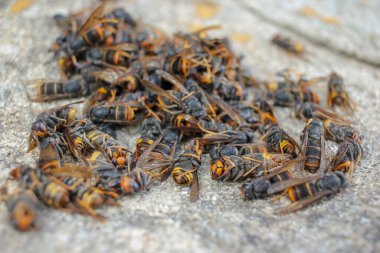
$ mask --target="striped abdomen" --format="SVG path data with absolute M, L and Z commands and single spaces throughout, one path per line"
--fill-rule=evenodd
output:
M 106 134 L 101 131 L 97 130 L 91 130 L 87 135 L 88 140 L 92 143 L 95 144 L 103 145 L 106 141 L 112 138 L 110 135 Z
M 313 173 L 317 171 L 319 169 L 321 162 L 321 139 L 314 139 L 309 137 L 305 153 L 306 157 L 306 159 L 304 165 L 305 170 L 309 171 Z
M 102 56 L 103 60 L 104 61 L 111 64 L 121 66 L 129 66 L 129 58 L 124 55 L 121 50 L 106 50 L 104 51 Z
M 190 62 L 185 59 L 186 58 L 181 57 L 177 57 L 171 62 L 170 67 L 171 71 L 175 74 L 177 74 L 185 76 L 187 75 L 190 67 Z
M 70 201 L 69 194 L 69 193 L 64 187 L 53 182 L 46 182 L 39 190 L 39 194 L 38 194 L 43 202 L 48 206 L 56 208 L 66 208 Z
M 291 176 L 290 172 L 285 171 L 285 172 L 279 174 L 275 176 L 270 179 L 271 184 L 272 184 L 282 181 L 288 180 L 292 178 L 292 174 Z
M 38 87 L 38 91 L 37 96 L 39 97 L 50 96 L 61 95 L 65 94 L 65 90 L 64 87 L 65 83 L 59 82 L 47 82 L 43 81 L 45 82 L 40 83 Z
M 99 27 L 90 30 L 82 37 L 84 42 L 87 46 L 92 46 L 97 44 L 101 42 L 105 39 L 105 32 L 104 28 L 100 27 Z
M 291 201 L 294 202 L 298 201 L 298 200 L 307 198 L 313 196 L 316 191 L 316 189 L 314 183 L 305 183 L 289 188 L 288 191 L 288 195 Z
M 181 163 L 179 163 L 175 165 L 173 170 L 172 172 L 172 176 L 175 182 L 180 185 L 184 186 L 188 186 L 192 184 L 194 180 L 194 175 L 195 171 L 193 170 L 193 166 L 191 165 L 191 161 L 186 161 Z
M 129 122 L 133 120 L 134 120 L 135 116 L 134 110 L 132 107 L 128 106 L 117 106 L 115 107 L 111 107 L 110 110 L 110 115 L 109 113 L 110 120 L 113 120 L 123 122 Z

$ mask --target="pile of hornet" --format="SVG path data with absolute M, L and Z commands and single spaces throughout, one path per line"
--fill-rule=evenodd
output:
M 232 52 L 227 38 L 211 38 L 208 31 L 220 28 L 214 25 L 191 33 L 176 33 L 169 37 L 156 28 L 137 22 L 122 8 L 106 11 L 105 5 L 101 4 L 93 10 L 84 10 L 67 16 L 55 15 L 54 20 L 62 32 L 50 49 L 58 61 L 61 75 L 58 82 L 44 79 L 25 82 L 26 93 L 30 101 L 46 102 L 58 99 L 89 98 L 42 112 L 32 124 L 29 140 L 29 151 L 39 149 L 39 157 L 35 166 L 20 165 L 10 171 L 10 178 L 18 182 L 19 187 L 12 193 L 6 183 L 1 188 L 3 198 L 10 212 L 11 222 L 15 228 L 24 231 L 38 226 L 38 210 L 44 205 L 49 207 L 90 216 L 101 221 L 106 219 L 95 209 L 104 205 L 119 205 L 118 200 L 127 195 L 142 194 L 162 181 L 171 179 L 180 186 L 189 188 L 190 202 L 198 201 L 200 189 L 198 174 L 200 169 L 209 169 L 212 180 L 223 182 L 241 182 L 241 197 L 246 201 L 286 195 L 292 203 L 276 210 L 278 214 L 294 212 L 339 192 L 347 186 L 363 155 L 361 144 L 363 137 L 340 113 L 351 114 L 356 106 L 347 93 L 342 77 L 334 72 L 325 76 L 308 79 L 301 72 L 290 68 L 277 72 L 275 82 L 259 81 L 251 76 L 242 68 L 241 59 Z M 296 118 L 306 123 L 299 140 L 292 138 L 282 127 L 273 109 L 274 106 L 292 108 Z M 301 54 L 304 47 L 276 34 L 271 43 L 293 54 Z M 121 131 L 139 127 L 139 138 L 132 149 L 115 136 Z M 315 85 L 327 86 L 327 106 L 320 105 L 317 93 L 313 91 Z M 326 141 L 338 143 L 339 147 L 334 154 Z

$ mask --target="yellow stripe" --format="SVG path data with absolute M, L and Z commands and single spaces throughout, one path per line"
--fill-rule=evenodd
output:
M 306 186 L 308 193 L 309 196 L 313 196 L 313 193 L 310 187 L 310 184 L 308 183 L 306 183 Z
M 43 82 L 42 81 L 38 83 L 37 86 L 38 86 L 37 97 L 41 96 L 41 89 Z
M 118 66 L 119 62 L 120 51 L 116 50 L 113 57 L 113 61 L 116 66 L 117 64 Z
M 119 110 L 120 106 L 116 106 L 115 109 L 115 120 L 119 120 Z

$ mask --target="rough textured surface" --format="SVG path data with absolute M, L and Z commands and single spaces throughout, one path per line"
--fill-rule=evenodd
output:
M 244 6 L 248 11 L 281 28 L 287 29 L 317 44 L 325 46 L 333 50 L 371 64 L 380 65 L 380 18 L 378 11 L 380 4 L 378 1 L 362 1 L 358 0 L 342 1 L 331 1 L 327 0 L 315 1 L 285 1 L 277 0 L 273 1 L 269 4 L 264 0 L 255 1 L 243 0 L 241 6 Z
M 206 165 L 201 172 L 201 199 L 195 204 L 189 204 L 187 190 L 177 186 L 170 180 L 154 187 L 150 192 L 122 199 L 122 208 L 106 207 L 99 210 L 110 219 L 103 224 L 79 215 L 72 215 L 44 208 L 40 216 L 40 231 L 25 233 L 16 232 L 10 227 L 5 206 L 0 204 L 0 238 L 1 252 L 103 252 L 110 251 L 151 252 L 164 251 L 168 252 L 189 251 L 247 252 L 260 251 L 304 252 L 312 250 L 316 252 L 380 252 L 380 202 L 379 149 L 380 109 L 379 69 L 363 62 L 379 64 L 378 38 L 375 45 L 365 34 L 379 34 L 379 24 L 376 1 L 269 1 L 240 1 L 220 1 L 217 15 L 207 20 L 198 18 L 193 3 L 186 1 L 154 1 L 143 0 L 121 2 L 133 15 L 170 33 L 179 30 L 187 30 L 200 25 L 223 24 L 222 34 L 237 37 L 242 34 L 247 38 L 233 41 L 234 49 L 245 56 L 244 63 L 251 73 L 262 79 L 274 78 L 275 71 L 291 66 L 302 70 L 310 77 L 327 74 L 333 69 L 345 76 L 349 91 L 358 104 L 357 114 L 351 118 L 365 134 L 363 146 L 365 155 L 353 178 L 352 183 L 346 190 L 329 201 L 325 201 L 299 213 L 281 217 L 273 214 L 273 209 L 288 203 L 285 199 L 272 203 L 271 199 L 254 202 L 243 202 L 239 197 L 238 184 L 223 184 L 211 180 Z M 10 169 L 18 162 L 34 164 L 35 154 L 25 154 L 29 126 L 38 113 L 57 104 L 34 104 L 28 102 L 22 88 L 21 80 L 45 77 L 56 78 L 58 74 L 55 64 L 48 64 L 50 57 L 46 50 L 59 32 L 50 18 L 55 13 L 73 11 L 91 1 L 51 1 L 43 0 L 15 16 L 9 14 L 10 0 L 0 3 L 0 16 L 5 17 L 0 24 L 0 120 L 0 183 L 5 180 Z M 308 54 L 302 59 L 290 56 L 267 43 L 276 31 L 288 34 L 305 42 Z M 344 22 L 336 26 L 300 16 L 294 12 L 305 6 L 315 7 L 321 13 L 339 18 Z M 292 111 L 277 109 L 284 126 L 294 137 L 300 134 L 303 124 L 291 118 Z

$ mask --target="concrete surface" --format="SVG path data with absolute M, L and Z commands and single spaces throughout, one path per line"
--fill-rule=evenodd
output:
M 252 1 L 248 0 L 242 0 L 241 5 L 248 11 L 260 17 L 266 21 L 280 28 L 288 30 L 317 44 L 324 46 L 332 50 L 357 59 L 370 64 L 380 65 L 380 17 L 378 13 L 380 6 L 380 2 L 375 0 L 368 0 L 332 1 L 327 0 L 309 1 L 302 1 L 292 0 L 284 1 L 278 0 L 270 1 L 270 5 L 264 0 Z M 305 11 L 311 15 L 305 15 Z
M 272 203 L 271 199 L 254 202 L 243 202 L 239 197 L 238 184 L 224 184 L 210 180 L 208 168 L 204 167 L 201 173 L 201 199 L 195 204 L 189 203 L 187 189 L 178 187 L 170 180 L 152 188 L 151 192 L 122 199 L 123 208 L 105 207 L 99 211 L 109 218 L 106 223 L 99 223 L 87 217 L 72 215 L 44 208 L 40 216 L 40 231 L 20 233 L 10 227 L 5 206 L 0 204 L 0 252 L 7 252 L 163 252 L 338 252 L 380 252 L 380 178 L 379 173 L 380 145 L 379 68 L 372 65 L 379 64 L 379 47 L 363 34 L 379 34 L 378 1 L 321 1 L 317 0 L 289 1 L 219 1 L 219 10 L 213 18 L 201 19 L 196 13 L 193 1 L 118 1 L 134 15 L 147 23 L 154 24 L 168 32 L 190 29 L 202 25 L 223 24 L 222 34 L 234 37 L 233 45 L 237 52 L 245 55 L 244 64 L 256 77 L 263 79 L 273 78 L 276 71 L 292 66 L 303 71 L 310 77 L 327 74 L 333 69 L 344 76 L 350 93 L 358 104 L 357 113 L 351 118 L 365 135 L 363 146 L 365 153 L 362 163 L 354 175 L 352 184 L 342 193 L 333 198 L 298 213 L 282 217 L 273 215 L 273 209 L 288 203 L 285 199 Z M 55 13 L 73 11 L 92 2 L 70 0 L 62 1 L 42 0 L 36 2 L 28 9 L 13 17 L 9 12 L 10 1 L 2 1 L 0 5 L 0 78 L 0 182 L 4 181 L 9 171 L 17 162 L 34 163 L 35 154 L 25 154 L 29 126 L 38 113 L 57 104 L 37 104 L 28 102 L 22 88 L 22 80 L 45 77 L 56 78 L 58 74 L 56 65 L 47 63 L 51 57 L 46 51 L 59 32 L 50 18 Z M 271 36 L 278 31 L 304 41 L 308 54 L 302 59 L 290 56 L 269 43 Z M 294 13 L 304 6 L 313 7 L 320 13 L 339 18 L 343 22 L 337 27 Z M 276 109 L 285 127 L 293 136 L 299 136 L 303 124 L 291 118 L 291 110 Z

